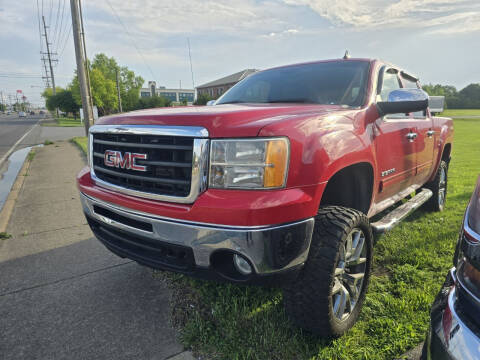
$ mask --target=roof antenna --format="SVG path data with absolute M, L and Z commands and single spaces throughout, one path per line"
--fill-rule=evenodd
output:
M 349 59 L 350 57 L 349 51 L 347 50 L 346 50 L 344 55 L 343 58 L 344 59 Z

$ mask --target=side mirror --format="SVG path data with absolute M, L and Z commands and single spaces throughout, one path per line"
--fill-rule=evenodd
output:
M 207 102 L 206 105 L 207 106 L 211 106 L 215 105 L 216 100 L 215 102 L 215 100 L 211 100 Z
M 428 105 L 428 100 L 429 98 L 427 93 L 420 89 L 398 89 L 390 92 L 388 96 L 388 101 L 381 101 L 377 102 L 377 108 L 381 116 L 398 113 L 407 113 L 421 111 L 427 109 Z

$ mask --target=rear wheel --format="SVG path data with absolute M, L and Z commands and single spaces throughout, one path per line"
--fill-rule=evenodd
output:
M 368 218 L 362 213 L 352 209 L 336 206 L 321 207 L 315 219 L 315 225 L 308 259 L 297 280 L 284 289 L 284 302 L 287 314 L 293 323 L 306 330 L 324 337 L 338 337 L 353 326 L 357 319 L 363 303 L 368 285 L 370 273 L 373 237 Z
M 445 160 L 441 160 L 437 173 L 434 179 L 429 183 L 425 186 L 429 189 L 433 191 L 433 195 L 426 204 L 427 208 L 432 211 L 443 211 L 445 205 L 447 193 L 448 175 L 448 165 Z

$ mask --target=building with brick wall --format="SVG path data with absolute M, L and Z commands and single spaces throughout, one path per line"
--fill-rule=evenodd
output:
M 255 69 L 246 69 L 227 76 L 207 83 L 196 87 L 197 92 L 197 96 L 204 94 L 214 99 L 216 99 L 238 82 L 245 78 L 253 73 L 259 71 Z

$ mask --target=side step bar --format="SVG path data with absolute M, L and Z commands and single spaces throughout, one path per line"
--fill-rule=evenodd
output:
M 416 195 L 407 202 L 401 205 L 386 215 L 381 219 L 371 224 L 374 234 L 380 234 L 390 230 L 395 226 L 402 220 L 432 197 L 433 194 L 431 190 L 424 188 Z

